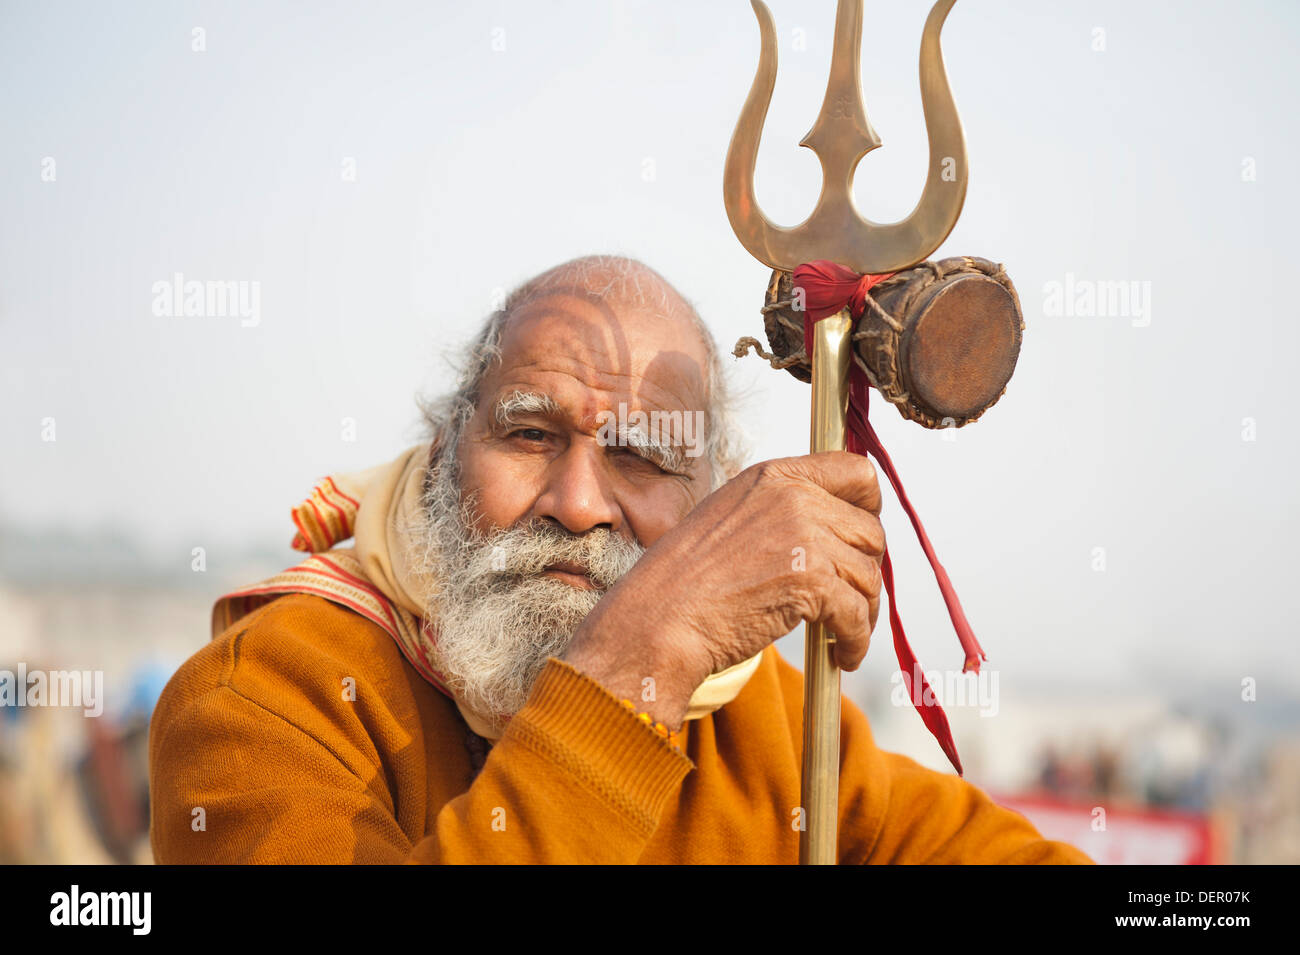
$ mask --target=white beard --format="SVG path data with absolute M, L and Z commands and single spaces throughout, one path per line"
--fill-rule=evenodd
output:
M 424 594 L 425 616 L 436 636 L 434 645 L 426 647 L 458 700 L 499 729 L 524 705 L 549 656 L 562 656 L 576 630 L 610 586 L 637 562 L 645 548 L 603 527 L 577 536 L 552 521 L 533 521 L 485 534 L 473 532 L 471 502 L 463 502 L 450 469 L 435 463 L 416 526 L 406 528 L 409 570 Z M 543 574 L 546 566 L 569 562 L 585 568 L 597 589 L 583 590 Z

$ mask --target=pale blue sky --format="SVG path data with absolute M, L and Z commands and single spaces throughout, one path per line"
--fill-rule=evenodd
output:
M 643 257 L 694 301 L 726 351 L 740 334 L 758 334 L 766 272 L 731 235 L 721 201 L 722 159 L 757 60 L 758 29 L 746 0 L 699 3 L 0 3 L 0 521 L 33 529 L 125 527 L 184 566 L 200 544 L 218 573 L 228 550 L 292 537 L 287 511 L 322 473 L 386 462 L 415 438 L 414 393 L 447 379 L 439 349 L 468 337 L 501 289 L 572 255 L 608 251 Z M 1300 343 L 1288 274 L 1297 260 L 1296 4 L 958 2 L 943 33 L 945 57 L 970 149 L 970 189 L 961 221 L 939 254 L 976 254 L 1004 262 L 1020 290 L 1028 327 L 1018 369 L 1003 402 L 949 443 L 876 402 L 873 416 L 991 657 L 1008 675 L 1134 687 L 1151 680 L 1233 694 L 1243 675 L 1300 693 L 1300 653 L 1291 602 L 1297 516 L 1293 370 Z M 904 216 L 920 194 L 926 156 L 915 67 L 924 0 L 868 0 L 863 82 L 868 114 L 885 144 L 859 167 L 858 204 L 877 222 Z M 825 86 L 834 3 L 773 0 L 782 64 L 758 167 L 759 200 L 774 219 L 793 224 L 811 210 L 819 185 L 815 156 L 794 146 L 814 120 Z M 919 548 L 887 491 L 885 517 L 898 568 L 904 620 L 927 667 L 960 665 L 956 642 Z M 807 388 L 751 359 L 734 365 L 756 459 L 803 451 Z M 154 316 L 151 287 L 173 275 L 261 282 L 261 322 Z M 1045 316 L 1044 287 L 1066 279 L 1150 282 L 1151 318 Z M 871 666 L 893 665 L 883 618 Z M 356 442 L 340 440 L 343 417 L 356 419 Z M 41 441 L 43 418 L 56 418 L 57 441 Z M 1092 570 L 1093 547 L 1105 547 L 1107 570 Z M 356 182 L 341 179 L 344 157 L 356 159 Z M 41 180 L 43 158 L 55 159 L 56 181 Z M 193 28 L 205 30 L 206 51 L 191 50 Z M 1255 419 L 1256 441 L 1242 441 L 1244 418 Z

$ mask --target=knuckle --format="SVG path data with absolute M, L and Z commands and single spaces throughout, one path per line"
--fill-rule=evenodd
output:
M 883 552 L 884 544 L 884 532 L 883 527 L 875 515 L 867 512 L 859 512 L 860 516 L 846 532 L 853 536 L 851 541 L 857 550 L 869 558 L 874 558 Z
M 877 480 L 877 473 L 876 468 L 872 461 L 864 455 L 855 455 L 860 462 L 859 469 L 861 477 L 864 483 L 875 483 Z
M 852 636 L 854 644 L 859 643 L 869 627 L 870 615 L 870 606 L 866 599 L 854 601 L 853 612 L 854 632 Z
M 760 490 L 771 484 L 775 475 L 775 462 L 768 460 L 754 463 L 745 469 L 733 480 L 738 485 L 749 491 Z
M 748 469 L 752 474 L 756 482 L 766 484 L 784 480 L 788 478 L 792 469 L 792 462 L 796 459 L 786 458 L 778 458 L 761 461 L 753 465 Z
M 877 553 L 883 554 L 887 546 L 887 542 L 886 533 L 882 524 L 878 518 L 873 520 L 873 534 L 872 541 L 874 549 Z
M 855 669 L 865 657 L 869 641 L 869 634 L 865 627 L 855 627 L 851 633 L 845 634 L 836 634 L 837 650 L 847 669 Z
M 805 620 L 817 620 L 821 615 L 824 602 L 823 598 L 816 588 L 810 587 L 801 587 L 792 593 L 790 602 L 794 610 Z
M 880 593 L 883 581 L 881 568 L 878 560 L 872 558 L 867 561 L 867 588 L 871 597 L 878 597 Z

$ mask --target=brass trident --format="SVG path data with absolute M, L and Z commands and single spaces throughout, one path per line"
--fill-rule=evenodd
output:
M 830 75 L 823 106 L 812 128 L 799 144 L 815 151 L 823 169 L 823 183 L 818 202 L 810 216 L 798 226 L 784 227 L 772 223 L 757 206 L 754 189 L 754 172 L 762 130 L 774 88 L 777 69 L 774 17 L 762 0 L 751 0 L 760 27 L 761 49 L 758 70 L 734 132 L 724 167 L 724 200 L 730 223 L 745 249 L 770 268 L 789 272 L 802 263 L 820 259 L 831 260 L 863 274 L 894 272 L 916 265 L 937 249 L 958 222 L 967 187 L 966 149 L 961 124 L 946 76 L 939 39 L 941 28 L 955 0 L 937 0 L 923 28 L 919 62 L 921 96 L 929 143 L 929 170 L 923 194 L 912 212 L 902 221 L 884 225 L 864 219 L 857 211 L 852 198 L 853 173 L 862 157 L 882 144 L 865 115 L 860 86 L 860 52 L 863 15 L 863 0 L 838 0 Z
M 803 263 L 825 258 L 864 274 L 901 271 L 926 259 L 952 231 L 963 205 L 967 182 L 965 142 L 943 65 L 938 35 L 955 0 L 937 0 L 923 29 L 920 57 L 921 96 L 929 140 L 929 172 L 922 197 L 908 218 L 887 226 L 867 221 L 856 212 L 851 193 L 854 172 L 863 155 L 882 144 L 866 118 L 860 91 L 860 48 L 863 17 L 861 0 L 838 0 L 830 77 L 823 107 L 811 130 L 800 143 L 817 153 L 824 174 L 817 206 L 805 222 L 791 229 L 775 225 L 758 209 L 754 192 L 754 173 L 758 147 L 776 76 L 775 26 L 770 12 L 761 0 L 751 0 L 761 31 L 760 64 L 731 142 L 725 165 L 724 200 L 732 228 L 747 250 L 770 268 L 790 272 Z M 800 819 L 800 864 L 832 864 L 837 861 L 838 777 L 840 750 L 840 674 L 833 661 L 834 636 L 820 623 L 808 623 L 805 642 L 803 755 Z M 811 451 L 844 450 L 853 322 L 847 309 L 815 323 L 810 361 L 812 379 Z

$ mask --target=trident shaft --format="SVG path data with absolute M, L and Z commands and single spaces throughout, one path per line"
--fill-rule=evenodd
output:
M 725 163 L 724 200 L 731 226 L 747 251 L 772 269 L 789 272 L 804 263 L 825 258 L 866 275 L 900 271 L 925 260 L 947 237 L 957 222 L 965 198 L 967 175 L 964 137 L 943 64 L 939 38 L 942 25 L 956 0 L 937 0 L 924 25 L 920 54 L 920 88 L 929 144 L 929 167 L 925 188 L 915 208 L 904 220 L 890 224 L 873 223 L 859 215 L 852 198 L 853 176 L 861 158 L 882 144 L 866 116 L 859 87 L 863 0 L 838 0 L 830 76 L 821 112 L 800 145 L 814 150 L 822 166 L 823 182 L 817 204 L 805 222 L 793 227 L 776 226 L 758 208 L 754 188 L 754 172 L 762 130 L 775 84 L 777 65 L 775 20 L 762 0 L 751 0 L 760 27 L 761 49 L 758 69 L 732 138 Z M 831 654 L 835 637 L 819 624 L 808 624 L 805 641 L 801 864 L 834 864 L 837 858 L 840 679 Z M 852 320 L 847 309 L 816 324 L 813 337 L 812 378 L 811 451 L 845 450 L 849 368 L 852 351 Z

